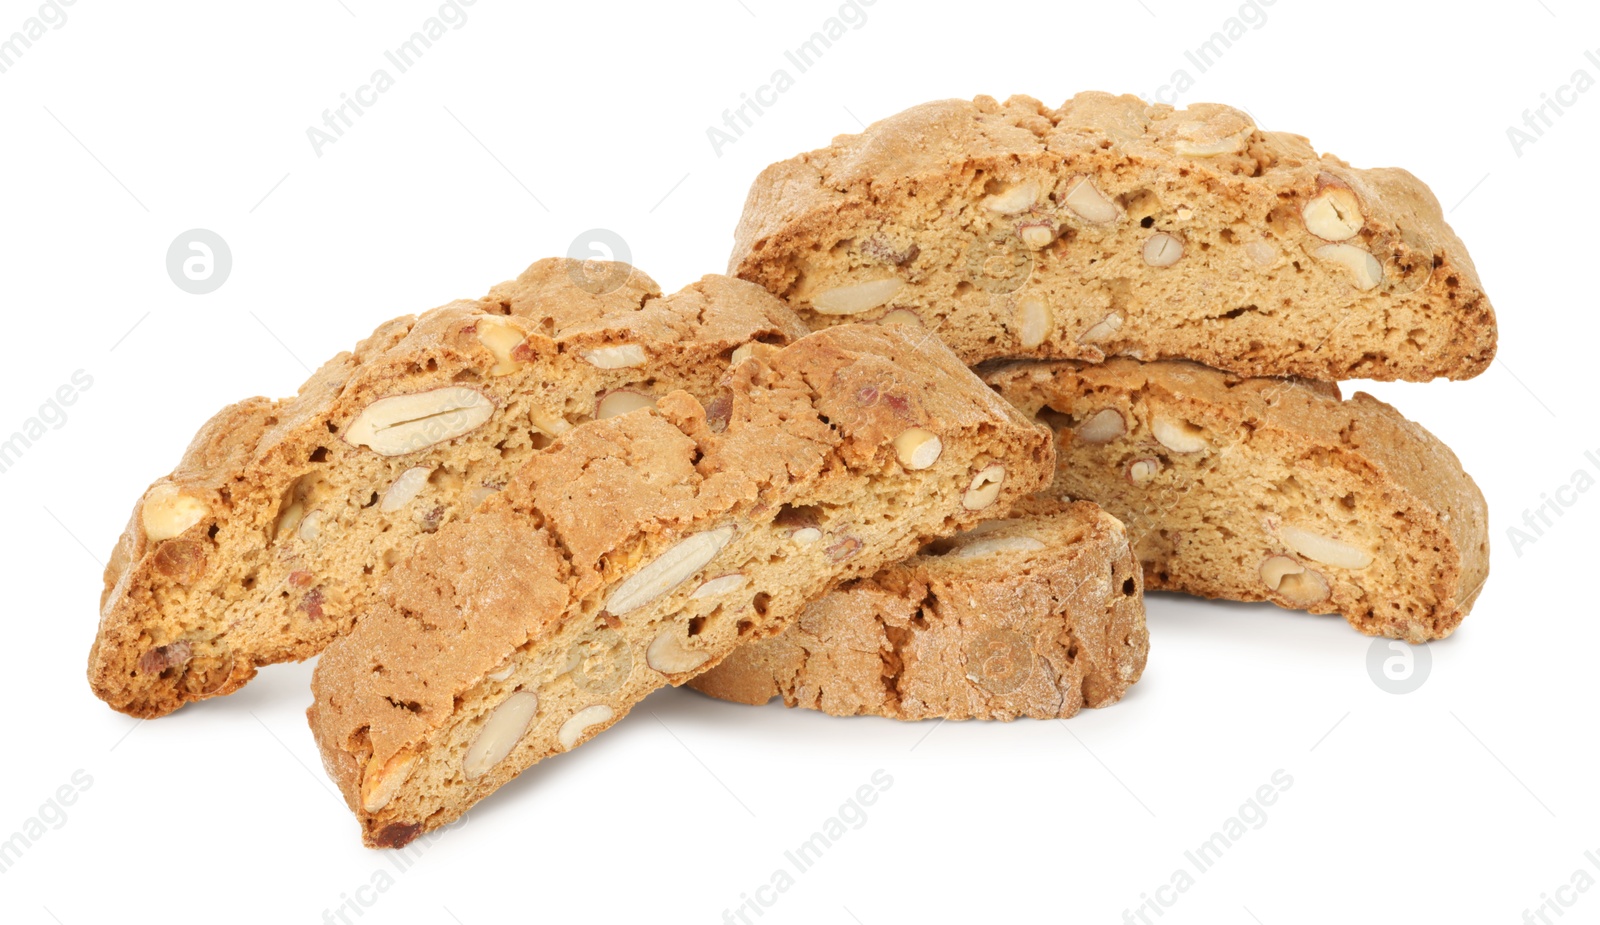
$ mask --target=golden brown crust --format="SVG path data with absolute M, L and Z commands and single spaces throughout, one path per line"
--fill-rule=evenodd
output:
M 786 704 L 844 716 L 871 714 L 909 721 L 930 718 L 968 719 L 1065 718 L 1085 707 L 1114 704 L 1142 674 L 1148 651 L 1139 568 L 1122 525 L 1092 503 L 1055 501 L 1039 495 L 1018 507 L 1009 520 L 990 521 L 812 602 L 782 635 L 742 646 L 716 667 L 689 681 L 691 687 L 716 698 L 758 705 L 780 696 Z
M 740 360 L 726 375 L 726 420 L 714 427 L 703 404 L 682 391 L 664 397 L 656 408 L 578 426 L 533 459 L 469 521 L 450 525 L 422 541 L 414 558 L 391 573 L 383 598 L 318 663 L 308 717 L 327 766 L 359 818 L 368 845 L 392 847 L 452 819 L 534 762 L 574 746 L 616 720 L 650 691 L 708 668 L 739 644 L 779 632 L 802 606 L 834 583 L 870 574 L 935 537 L 970 525 L 1041 488 L 1055 469 L 1050 438 L 983 385 L 940 343 L 898 328 L 842 326 Z M 501 754 L 480 768 L 474 747 L 506 705 L 530 711 Z M 943 452 L 925 469 L 901 465 L 894 438 L 912 427 L 940 436 Z M 1004 465 L 1007 477 L 984 508 L 967 504 L 973 473 Z M 709 551 L 668 581 L 640 584 L 667 562 L 687 562 L 686 548 Z M 672 658 L 655 651 L 666 639 Z
M 1468 378 L 1484 370 L 1495 352 L 1496 321 L 1470 258 L 1425 184 L 1402 169 L 1360 170 L 1313 150 L 1302 136 L 1258 130 L 1244 113 L 1212 103 L 1179 109 L 1101 93 L 1081 93 L 1054 110 L 1026 96 L 929 102 L 877 122 L 861 134 L 837 136 L 831 145 L 770 166 L 755 180 L 738 226 L 729 271 L 783 296 L 815 327 L 844 320 L 875 320 L 895 310 L 915 312 L 969 364 L 1000 357 L 1098 359 L 1106 355 L 1193 359 L 1246 375 L 1295 375 L 1326 380 Z M 1331 187 L 1355 197 L 1360 231 L 1320 238 L 1309 231 L 1301 209 Z M 905 284 L 890 300 L 844 317 L 818 310 L 817 296 L 841 286 L 896 278 Z M 1090 177 L 1117 217 L 1089 220 L 1070 195 L 1081 177 Z M 1173 236 L 1183 255 L 1169 266 L 1151 266 L 1141 249 L 1157 233 Z M 983 205 L 1030 182 L 1041 184 L 1032 206 Z M 1029 302 L 1039 304 L 1048 330 L 1029 329 L 1022 319 Z
M 754 342 L 787 343 L 807 333 L 797 317 L 757 286 L 711 275 L 667 298 L 649 277 L 626 265 L 544 259 L 484 297 L 385 322 L 364 342 L 324 364 L 291 399 L 253 398 L 222 410 L 203 427 L 175 469 L 142 497 L 106 568 L 100 627 L 90 654 L 89 679 L 95 693 L 115 708 L 144 718 L 163 715 L 190 701 L 229 693 L 248 682 L 259 665 L 308 658 L 346 628 L 386 568 L 406 555 L 417 537 L 464 516 L 561 431 L 598 413 L 600 399 L 627 390 L 645 402 L 680 387 L 709 394 L 735 348 Z M 352 441 L 352 426 L 375 400 L 447 388 L 470 390 L 493 407 L 487 420 L 468 432 L 397 456 Z M 142 523 L 145 504 L 162 491 L 205 512 L 178 534 L 152 542 Z M 588 358 L 624 344 L 642 350 L 638 365 L 597 364 Z M 390 505 L 389 490 L 410 469 L 425 477 L 409 502 Z
M 1248 601 L 1264 600 L 1317 613 L 1340 613 L 1361 632 L 1418 642 L 1450 635 L 1469 610 L 1488 573 L 1487 511 L 1483 496 L 1448 446 L 1391 407 L 1363 393 L 1342 401 L 1325 383 L 1240 377 L 1192 363 L 1115 359 L 1102 363 L 1016 363 L 986 371 L 984 379 L 1023 411 L 1057 430 L 1059 466 L 1053 490 L 1098 503 L 1127 524 L 1149 588 Z M 1280 588 L 1270 587 L 1268 575 L 1285 568 L 1306 570 Z M 1346 546 L 1313 548 L 1298 529 Z M 1088 422 L 1110 412 L 1099 427 Z

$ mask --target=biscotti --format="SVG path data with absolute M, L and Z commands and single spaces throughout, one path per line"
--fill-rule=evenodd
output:
M 1059 465 L 1053 491 L 1099 503 L 1128 526 L 1147 587 L 1243 601 L 1269 600 L 1283 607 L 1342 615 L 1361 632 L 1418 642 L 1447 636 L 1461 623 L 1489 574 L 1487 512 L 1483 496 L 1449 447 L 1390 406 L 1363 393 L 1342 401 L 1335 385 L 1303 381 L 1238 377 L 1191 363 L 1112 360 L 1102 363 L 1015 364 L 984 375 L 998 393 L 1057 432 Z
M 756 350 L 728 372 L 726 423 L 714 426 L 702 404 L 682 391 L 665 396 L 655 408 L 578 426 L 528 464 L 469 521 L 444 526 L 388 577 L 389 596 L 323 653 L 314 676 L 310 722 L 328 769 L 359 819 L 367 845 L 394 847 L 453 819 L 537 760 L 569 750 L 616 721 L 649 692 L 714 665 L 738 644 L 782 631 L 804 604 L 836 582 L 871 574 L 929 541 L 996 515 L 1048 482 L 1054 470 L 1051 437 L 990 391 L 942 345 L 898 326 L 838 326 L 777 350 Z
M 383 573 L 407 556 L 418 538 L 470 513 L 543 447 L 579 422 L 643 407 L 676 388 L 710 399 L 733 352 L 752 345 L 789 343 L 807 333 L 794 314 L 754 284 L 712 275 L 667 298 L 647 276 L 626 265 L 545 259 L 477 301 L 462 301 L 386 323 L 354 350 L 331 359 L 290 400 L 251 399 L 223 410 L 202 428 L 175 470 L 145 492 L 106 568 L 99 631 L 90 655 L 89 678 L 95 693 L 116 709 L 141 717 L 161 716 L 193 700 L 229 693 L 249 681 L 258 666 L 315 655 L 368 605 Z
M 1333 155 L 1319 156 L 1301 136 L 1258 130 L 1248 115 L 1224 106 L 1200 103 L 1183 110 L 1100 93 L 1083 93 L 1054 110 L 1030 98 L 950 100 L 920 105 L 811 152 L 771 166 L 754 181 L 737 233 L 729 271 L 786 298 L 813 328 L 841 321 L 912 320 L 931 328 L 969 364 L 1001 357 L 1190 359 L 1246 375 L 1294 375 L 1325 380 L 1467 378 L 1482 372 L 1495 352 L 1497 324 L 1471 260 L 1425 184 L 1402 169 L 1353 169 Z
M 788 706 L 814 709 L 840 716 L 870 714 L 905 720 L 1060 718 L 1117 702 L 1143 672 L 1148 651 L 1140 572 L 1122 524 L 1096 505 L 1041 497 L 1025 501 L 1009 518 L 988 521 L 810 603 L 788 629 L 771 639 L 748 643 L 688 685 L 719 699 L 759 705 L 779 696 Z

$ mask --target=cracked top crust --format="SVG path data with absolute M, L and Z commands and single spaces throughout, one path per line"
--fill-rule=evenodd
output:
M 1206 259 L 1262 233 L 1277 253 L 1262 264 L 1288 281 L 1279 290 L 1303 314 L 1355 299 L 1365 310 L 1347 329 L 1305 331 L 1293 351 L 1249 343 L 1267 329 L 1250 329 L 1212 356 L 1162 341 L 1160 324 L 1152 323 L 1145 342 L 1136 317 L 1120 304 L 1128 277 L 1150 270 L 1133 257 L 1131 268 L 1103 258 L 1079 267 L 1068 253 L 1098 240 L 1102 229 L 1065 219 L 1045 237 L 1062 236 L 1036 255 L 1048 264 L 1066 257 L 1073 273 L 1087 272 L 1101 289 L 1043 297 L 1107 303 L 1094 318 L 1111 311 L 1131 323 L 1120 337 L 1075 345 L 1076 332 L 1040 346 L 976 340 L 968 343 L 961 331 L 940 331 L 968 363 L 1006 356 L 1098 359 L 1083 346 L 1150 360 L 1187 357 L 1249 375 L 1299 375 L 1323 379 L 1468 378 L 1484 370 L 1495 350 L 1495 319 L 1471 259 L 1426 185 L 1402 168 L 1355 169 L 1333 155 L 1318 155 L 1303 136 L 1258 130 L 1247 114 L 1223 105 L 1202 103 L 1180 110 L 1127 96 L 1086 91 L 1053 109 L 1028 96 L 931 101 L 876 122 L 860 134 L 837 136 L 829 146 L 771 165 L 753 183 L 738 227 L 728 271 L 792 301 L 813 327 L 831 320 L 805 307 L 822 265 L 842 247 L 874 275 L 890 273 L 915 284 L 930 274 L 930 241 L 943 221 L 962 224 L 948 233 L 973 233 L 960 203 L 981 197 L 996 180 L 1051 173 L 1117 179 L 1113 198 L 1125 217 L 1154 216 L 1154 229 L 1185 237 L 1184 228 L 1215 214 L 1245 236 L 1206 242 Z M 1301 226 L 1301 206 L 1330 186 L 1352 191 L 1364 212 L 1364 227 L 1346 242 L 1373 253 L 1384 281 L 1374 293 L 1356 292 L 1343 282 L 1316 293 L 1319 286 L 1287 272 L 1320 263 L 1310 253 L 1323 243 Z M 1228 285 L 1260 268 L 1244 260 L 1215 272 L 1216 312 L 1244 307 L 1253 290 Z M 922 303 L 950 296 L 907 289 L 899 306 L 920 312 Z M 1010 285 L 995 295 L 1019 299 L 1025 294 Z M 1185 283 L 1192 297 L 1206 296 L 1206 286 Z M 1063 206 L 1050 192 L 1052 210 Z

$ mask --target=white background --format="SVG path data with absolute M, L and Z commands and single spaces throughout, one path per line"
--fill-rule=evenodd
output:
M 0 78 L 0 290 L 7 306 L 0 433 L 10 434 L 80 368 L 94 379 L 67 415 L 0 478 L 0 553 L 7 592 L 0 691 L 8 726 L 0 779 L 0 841 L 22 827 L 80 768 L 93 782 L 0 879 L 0 919 L 71 925 L 127 920 L 334 921 L 343 902 L 348 921 L 492 924 L 515 920 L 721 922 L 879 768 L 894 780 L 866 816 L 754 921 L 884 925 L 904 921 L 1123 921 L 1279 768 L 1294 780 L 1266 815 L 1158 919 L 1166 923 L 1519 922 L 1600 851 L 1594 759 L 1595 558 L 1600 492 L 1583 493 L 1545 535 L 1515 551 L 1506 530 L 1584 468 L 1596 477 L 1594 244 L 1600 92 L 1588 91 L 1518 156 L 1506 131 L 1582 68 L 1599 79 L 1600 15 L 1578 0 L 1461 5 L 1280 0 L 1204 74 L 1184 57 L 1240 10 L 1233 0 L 938 4 L 881 0 L 804 75 L 783 58 L 839 9 L 834 0 L 552 5 L 482 0 L 334 144 L 315 156 L 305 130 L 359 86 L 439 5 L 431 0 L 132 4 L 82 0 Z M 1490 500 L 1494 573 L 1460 632 L 1431 648 L 1432 673 L 1414 694 L 1384 693 L 1365 668 L 1370 643 L 1338 619 L 1153 596 L 1149 670 L 1123 703 L 1064 722 L 906 724 L 721 704 L 687 691 L 661 691 L 594 744 L 535 768 L 422 849 L 407 871 L 360 845 L 356 826 L 325 777 L 303 717 L 311 665 L 271 667 L 242 693 L 138 724 L 93 699 L 83 678 L 105 559 L 143 486 L 169 469 L 198 425 L 223 404 L 252 394 L 291 395 L 313 367 L 392 316 L 479 294 L 594 227 L 614 229 L 667 292 L 724 266 L 747 185 L 760 168 L 927 99 L 1024 92 L 1054 104 L 1084 88 L 1153 94 L 1181 67 L 1195 80 L 1178 102 L 1226 101 L 1362 166 L 1405 165 L 1431 184 L 1470 249 L 1500 315 L 1500 359 L 1476 381 L 1365 385 L 1454 446 Z M 165 252 L 178 233 L 197 226 L 222 234 L 233 251 L 232 277 L 211 295 L 186 295 L 166 276 Z M 719 158 L 705 131 L 783 66 L 796 83 Z M 1566 922 L 1600 919 L 1598 890 L 1566 893 Z M 0 36 L 36 13 L 36 0 L 3 0 Z

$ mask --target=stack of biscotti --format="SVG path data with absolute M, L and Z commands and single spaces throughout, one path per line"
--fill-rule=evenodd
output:
M 814 327 L 861 321 L 918 326 L 941 338 L 1008 400 L 1059 438 L 1056 494 L 1096 502 L 1125 523 L 1147 587 L 1342 615 L 1361 632 L 1419 642 L 1449 635 L 1469 609 L 1488 572 L 1485 500 L 1452 452 L 1426 430 L 1365 393 L 1342 401 L 1337 380 L 1469 378 L 1487 368 L 1497 342 L 1494 316 L 1470 259 L 1425 185 L 1403 169 L 1360 170 L 1313 150 L 1302 136 L 1260 131 L 1243 112 L 1210 103 L 1182 109 L 1087 92 L 1054 109 L 1026 97 L 928 102 L 765 170 L 752 185 L 729 269 L 780 296 Z M 898 571 L 880 579 L 905 599 L 889 602 L 879 587 L 862 586 L 818 603 L 784 636 L 740 653 L 693 683 L 704 692 L 749 703 L 771 698 L 834 712 L 904 713 L 901 617 L 865 617 L 925 611 L 923 588 Z M 868 690 L 862 649 L 882 652 L 884 690 Z M 998 562 L 988 581 L 1006 588 L 1009 569 Z M 948 715 L 985 715 L 959 706 Z M 959 681 L 943 689 L 960 700 Z
M 730 270 L 669 295 L 628 265 L 546 259 L 486 295 L 390 322 L 321 368 L 291 400 L 245 400 L 207 422 L 173 472 L 145 490 L 109 563 L 89 672 L 92 689 L 116 709 L 147 718 L 238 689 L 263 665 L 320 654 L 308 717 L 327 766 L 373 846 L 397 846 L 455 818 L 535 762 L 579 746 L 660 686 L 688 684 L 722 699 L 907 719 L 1063 718 L 1120 700 L 1143 673 L 1148 647 L 1142 593 L 1148 587 L 1341 615 L 1362 632 L 1420 642 L 1451 634 L 1471 607 L 1488 573 L 1485 501 L 1452 452 L 1424 429 L 1365 393 L 1342 399 L 1340 380 L 1471 378 L 1495 351 L 1494 316 L 1468 257 L 1425 186 L 1402 170 L 1358 170 L 1224 106 L 1152 107 L 1133 98 L 1083 93 L 1056 110 L 1024 97 L 928 103 L 764 171 L 750 193 Z
M 225 409 L 203 428 L 176 469 L 145 492 L 107 570 L 100 629 L 90 654 L 90 686 L 113 707 L 146 718 L 238 689 L 264 664 L 321 654 L 308 715 L 328 765 L 373 845 L 396 846 L 452 819 L 537 760 L 572 748 L 617 720 L 648 692 L 712 667 L 739 644 L 781 632 L 809 601 L 1011 509 L 1048 485 L 1055 472 L 1053 440 L 987 386 L 938 340 L 901 328 L 854 324 L 812 333 L 777 299 L 751 283 L 713 275 L 669 297 L 632 267 L 547 260 L 482 297 L 396 320 L 323 367 L 292 400 L 255 399 Z M 1113 602 L 1117 632 L 1136 649 L 1114 666 L 1084 653 L 1099 672 L 1083 686 L 1121 691 L 1142 666 L 1142 616 L 1135 587 Z M 1122 571 L 1135 567 L 1124 538 Z

